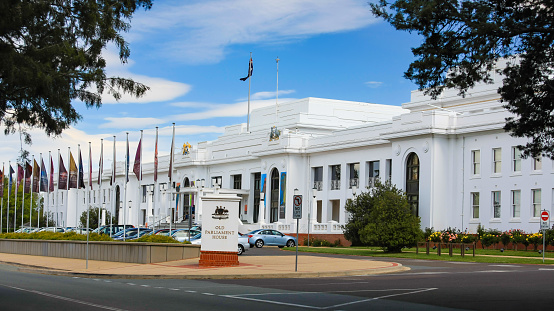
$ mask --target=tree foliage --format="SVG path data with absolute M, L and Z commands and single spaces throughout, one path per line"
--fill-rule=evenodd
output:
M 512 136 L 531 138 L 530 142 L 523 146 L 524 156 L 536 156 L 542 154 L 554 159 L 554 26 L 554 0 L 515 1 L 511 0 L 484 0 L 480 1 L 466 0 L 399 0 L 391 2 L 383 0 L 371 5 L 374 14 L 383 18 L 397 29 L 417 33 L 423 37 L 423 44 L 411 50 L 417 59 L 409 67 L 404 76 L 413 81 L 428 94 L 435 98 L 446 88 L 457 88 L 462 96 L 478 82 L 490 83 L 493 71 L 498 61 L 502 59 L 507 60 L 507 66 L 501 70 L 504 77 L 504 85 L 498 90 L 505 107 L 516 116 L 507 119 L 505 128 Z
M 100 226 L 99 225 L 99 224 L 102 219 L 102 214 L 101 216 L 102 209 L 100 209 L 93 207 L 89 207 L 89 228 L 94 229 Z M 81 214 L 79 218 L 81 228 L 86 228 L 87 220 L 87 212 L 86 210 L 81 213 Z M 112 216 L 110 212 L 106 210 L 106 224 L 110 225 L 110 216 L 111 218 L 112 224 L 117 224 L 115 217 Z
M 412 214 L 410 207 L 405 194 L 389 182 L 384 183 L 376 182 L 375 186 L 367 192 L 362 193 L 353 200 L 346 204 L 345 208 L 351 215 L 345 229 L 345 237 L 354 244 L 358 244 L 375 246 L 379 246 L 389 252 L 399 252 L 403 247 L 415 245 L 418 240 L 422 238 L 423 233 L 420 227 L 420 219 Z
M 30 138 L 25 129 L 32 128 L 41 128 L 49 135 L 57 135 L 82 118 L 70 102 L 79 99 L 89 108 L 94 107 L 99 108 L 102 103 L 101 95 L 106 92 L 119 100 L 122 92 L 140 97 L 147 91 L 148 87 L 129 79 L 118 77 L 108 77 L 105 72 L 106 62 L 102 55 L 102 50 L 110 43 L 115 44 L 119 50 L 120 61 L 126 62 L 130 54 L 129 48 L 121 33 L 130 30 L 129 23 L 133 13 L 140 8 L 150 9 L 153 0 L 4 0 L 0 2 L 0 119 L 6 134 L 13 133 L 18 125 L 24 125 L 23 131 L 26 136 L 26 142 L 30 142 Z

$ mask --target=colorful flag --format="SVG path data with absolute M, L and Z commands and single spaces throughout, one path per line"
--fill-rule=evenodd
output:
M 43 159 L 41 159 L 41 163 L 40 180 L 40 192 L 47 192 L 48 190 L 48 177 L 45 165 Z
M 135 160 L 134 164 L 133 171 L 136 176 L 138 180 L 142 180 L 141 172 L 140 171 L 141 153 L 141 140 L 139 140 L 139 142 L 136 153 Z
M 172 179 L 173 161 L 174 153 L 174 147 L 175 129 L 175 124 L 173 124 L 173 132 L 170 155 L 169 168 L 168 175 L 170 183 L 171 183 Z
M 25 176 L 24 193 L 30 193 L 31 191 L 31 184 L 33 169 L 32 165 L 28 163 L 26 163 L 25 166 Z
M 83 165 L 81 152 L 79 148 L 79 158 L 78 177 L 78 189 L 85 188 L 84 181 L 84 169 Z
M 12 185 L 13 181 L 12 178 L 12 174 L 16 173 L 15 172 L 11 166 L 11 163 L 9 166 L 9 176 L 8 191 L 8 195 L 11 194 Z
M 155 145 L 154 164 L 154 182 L 157 182 L 158 164 L 158 127 L 156 127 L 156 136 Z
M 251 56 L 249 63 L 248 75 L 245 77 L 244 78 L 240 78 L 241 81 L 246 81 L 251 75 L 252 77 L 253 71 L 253 61 Z
M 101 188 L 102 183 L 103 165 L 103 139 L 101 139 L 101 150 L 99 162 L 98 180 L 98 184 Z
M 36 160 L 34 158 L 33 160 L 33 175 L 32 188 L 32 192 L 38 193 L 39 192 L 40 180 L 40 168 Z
M 70 151 L 70 155 L 69 174 L 69 188 L 77 188 L 78 178 L 78 170 L 75 161 Z
M 5 168 L 4 165 L 2 171 L 0 171 L 0 181 L 1 179 L 0 186 L 0 192 L 2 195 L 3 197 L 4 190 L 3 192 L 4 188 L 4 172 Z
M 19 164 L 16 166 L 18 167 L 17 169 L 18 171 L 16 181 L 16 193 L 19 188 L 20 182 L 21 184 L 24 180 L 24 167 Z
M 48 191 L 51 192 L 55 191 L 54 190 L 54 178 L 53 180 L 54 172 L 54 168 L 52 156 L 50 155 L 51 164 L 50 165 L 50 172 L 49 187 Z
M 60 154 L 59 157 L 59 163 L 58 176 L 58 189 L 67 189 L 68 183 L 68 174 L 63 161 L 63 159 Z

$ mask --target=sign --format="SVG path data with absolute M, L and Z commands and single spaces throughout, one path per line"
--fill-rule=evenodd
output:
M 302 195 L 294 195 L 293 198 L 293 219 L 301 219 L 302 217 Z
M 546 230 L 550 229 L 549 212 L 545 210 L 542 210 L 540 218 L 541 218 L 540 227 L 541 230 Z
M 202 236 L 201 251 L 210 251 L 237 252 L 238 238 L 239 200 L 241 199 L 235 196 L 214 195 L 210 196 L 202 197 L 203 206 L 202 207 Z

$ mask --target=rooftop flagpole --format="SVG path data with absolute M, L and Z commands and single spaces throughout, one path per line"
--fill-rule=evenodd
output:
M 278 108 L 278 99 L 279 81 L 279 62 L 280 60 L 277 56 L 276 61 L 276 74 L 277 72 L 276 79 L 277 77 L 276 82 L 276 119 L 275 117 L 276 122 L 275 126 L 277 126 L 279 109 Z
M 246 81 L 248 78 L 249 83 L 248 100 L 248 104 L 247 123 L 247 130 L 248 134 L 250 131 L 249 127 L 250 123 L 250 103 L 251 83 L 251 78 L 253 71 L 253 67 L 252 52 L 250 52 L 250 58 L 249 63 L 248 74 L 246 77 L 242 78 L 239 79 L 242 81 Z

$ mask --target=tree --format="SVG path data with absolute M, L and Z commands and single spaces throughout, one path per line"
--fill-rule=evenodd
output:
M 345 237 L 354 243 L 359 241 L 364 245 L 381 246 L 386 252 L 400 252 L 403 247 L 415 245 L 418 240 L 422 238 L 423 233 L 420 227 L 420 219 L 412 213 L 405 194 L 389 182 L 384 183 L 376 182 L 374 187 L 369 192 L 361 194 L 352 201 L 350 201 L 346 204 L 345 208 L 351 215 L 345 229 Z
M 32 141 L 26 129 L 41 128 L 49 135 L 58 135 L 82 118 L 71 104 L 72 100 L 80 100 L 89 108 L 94 107 L 99 108 L 102 104 L 101 95 L 105 92 L 119 99 L 122 93 L 129 93 L 140 98 L 149 88 L 142 84 L 129 79 L 118 77 L 107 77 L 105 72 L 106 62 L 101 53 L 108 43 L 114 43 L 119 50 L 120 60 L 125 64 L 130 54 L 129 46 L 120 33 L 130 30 L 129 21 L 136 10 L 141 7 L 147 10 L 151 8 L 152 0 L 5 0 L 0 2 L 0 123 L 5 126 L 5 134 L 15 133 L 17 127 L 25 136 L 26 144 Z
M 94 229 L 98 227 L 99 227 L 100 222 L 101 218 L 101 215 L 99 215 L 99 209 L 94 207 L 89 207 L 89 228 L 93 228 Z M 80 217 L 80 225 L 82 228 L 86 228 L 87 220 L 87 211 L 83 211 Z M 112 222 L 112 224 L 117 224 L 116 218 L 112 216 L 110 212 L 106 210 L 106 224 L 110 225 L 110 217 Z
M 530 142 L 521 147 L 524 156 L 537 156 L 543 154 L 554 159 L 554 22 L 554 0 L 542 0 L 517 1 L 509 0 L 484 0 L 480 1 L 464 0 L 398 0 L 392 2 L 381 0 L 376 4 L 370 4 L 374 14 L 384 19 L 397 29 L 417 33 L 423 37 L 423 44 L 411 50 L 417 58 L 405 73 L 405 77 L 413 81 L 427 94 L 435 98 L 446 88 L 456 88 L 462 96 L 478 82 L 490 83 L 493 70 L 499 60 L 507 60 L 506 68 L 500 70 L 504 77 L 503 84 L 498 91 L 505 106 L 515 116 L 506 119 L 505 129 L 513 136 L 530 138 Z

